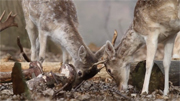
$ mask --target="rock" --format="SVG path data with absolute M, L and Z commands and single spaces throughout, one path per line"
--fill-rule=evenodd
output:
M 44 91 L 43 90 L 43 95 L 46 95 L 51 96 L 55 93 L 54 92 L 52 89 L 48 89 Z
M 91 87 L 91 83 L 87 82 L 84 82 L 84 88 L 86 89 Z
M 12 95 L 14 93 L 10 90 L 4 89 L 6 90 L 1 91 L 0 95 L 1 94 L 2 96 L 3 94 L 6 95 Z
M 145 74 L 146 68 L 145 69 L 146 65 L 146 61 L 142 61 L 137 64 L 135 69 L 134 70 L 133 72 L 132 70 L 130 83 L 140 91 L 140 89 L 141 91 L 143 86 Z M 149 86 L 149 93 L 150 93 L 156 90 L 156 89 L 160 89 L 163 90 L 164 88 L 164 75 L 160 69 L 157 64 L 154 63 L 153 69 L 152 69 L 150 81 Z
M 152 94 L 150 94 L 145 97 L 149 98 L 152 98 L 153 97 Z

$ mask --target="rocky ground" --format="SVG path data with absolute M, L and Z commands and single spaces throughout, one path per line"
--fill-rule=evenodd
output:
M 169 100 L 178 101 L 180 100 L 180 92 L 179 93 L 177 89 L 179 89 L 180 91 L 180 86 L 179 88 L 171 88 L 170 93 L 168 97 L 164 97 L 162 96 L 162 92 L 161 90 L 157 90 L 145 96 L 146 95 L 141 96 L 139 90 L 138 90 L 134 87 L 130 85 L 129 86 L 130 89 L 125 92 L 119 92 L 114 82 L 111 78 L 101 79 L 103 78 L 94 78 L 84 82 L 79 88 L 71 90 L 72 91 L 60 91 L 58 95 L 54 96 L 53 95 L 55 91 L 57 91 L 58 90 L 54 87 L 55 88 L 50 88 L 45 85 L 47 84 L 40 84 L 35 90 L 31 91 L 30 92 L 30 99 L 35 100 L 44 100 L 48 101 L 50 100 L 54 100 L 67 101 L 65 100 L 72 101 L 111 101 L 116 100 L 114 101 L 127 100 L 133 100 L 138 101 L 140 100 L 159 101 L 167 99 Z M 24 100 L 29 98 L 25 95 L 13 95 L 12 84 L 13 83 L 1 83 L 0 86 L 0 99 L 3 100 Z
M 12 83 L 0 83 L 0 100 L 29 100 L 45 100 L 47 101 L 52 100 L 57 101 L 55 100 L 62 101 L 114 101 L 129 100 L 133 100 L 137 101 L 141 100 L 156 101 L 170 100 L 175 101 L 180 101 L 180 87 L 176 86 L 170 85 L 170 93 L 168 96 L 164 97 L 162 94 L 162 90 L 158 90 L 158 89 L 147 95 L 140 95 L 140 90 L 135 87 L 131 85 L 129 85 L 129 89 L 125 92 L 119 92 L 115 83 L 110 77 L 105 78 L 97 76 L 93 78 L 84 82 L 81 86 L 70 91 L 61 91 L 55 96 L 52 95 L 57 91 L 57 87 L 49 87 L 45 84 L 43 83 L 36 87 L 38 88 L 30 92 L 28 97 L 26 94 L 18 95 L 14 95 L 13 92 Z M 9 55 L 13 57 L 10 61 L 13 61 L 13 59 L 19 59 L 22 61 L 24 61 L 19 52 L 5 51 L 1 51 L 0 54 L 1 60 L 2 60 Z M 47 53 L 46 56 L 46 61 L 59 61 L 60 57 L 60 55 L 55 55 L 51 53 Z M 25 49 L 29 57 L 30 54 L 29 49 Z M 14 54 L 13 56 L 11 55 Z

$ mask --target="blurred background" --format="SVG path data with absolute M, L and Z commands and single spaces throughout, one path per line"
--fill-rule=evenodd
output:
M 90 46 L 92 50 L 94 46 L 96 51 L 98 47 L 104 45 L 107 40 L 112 40 L 112 39 L 114 32 L 115 28 L 116 29 L 118 33 L 118 37 L 116 41 L 116 46 L 120 41 L 122 36 L 126 31 L 129 27 L 132 22 L 134 9 L 137 0 L 73 0 L 75 4 L 77 12 L 77 14 L 79 22 L 79 32 L 83 38 L 85 43 Z M 2 14 L 4 10 L 6 11 L 6 15 L 5 15 L 3 20 L 5 20 L 8 14 L 11 10 L 13 14 L 17 14 L 15 20 L 18 24 L 19 27 L 11 27 L 1 32 L 0 33 L 0 54 L 5 54 L 1 52 L 6 52 L 6 53 L 10 50 L 16 52 L 17 50 L 19 51 L 18 47 L 16 42 L 17 36 L 20 36 L 21 42 L 24 48 L 28 49 L 28 55 L 30 55 L 30 42 L 27 33 L 25 29 L 25 25 L 24 18 L 21 5 L 21 0 L 0 0 L 0 15 Z M 61 53 L 61 52 L 54 43 L 48 40 L 47 50 L 45 51 L 55 54 Z M 146 57 L 146 47 L 143 47 L 135 54 L 138 60 L 144 60 Z M 180 58 L 180 32 L 177 39 L 175 45 L 174 53 L 177 54 L 175 58 Z M 156 59 L 160 59 L 160 61 L 163 57 L 163 45 L 160 45 L 157 52 L 157 55 Z M 50 55 L 46 57 L 53 56 L 51 55 Z M 14 55 L 13 53 L 10 55 Z
M 111 40 L 115 29 L 117 30 L 119 35 L 117 41 L 116 40 L 117 44 L 120 41 L 121 37 L 128 28 L 132 21 L 133 15 L 133 11 L 135 4 L 137 0 L 73 0 L 75 4 L 77 10 L 77 14 L 79 22 L 79 31 L 84 40 L 84 42 L 88 45 L 93 43 L 94 44 L 98 46 L 103 46 L 101 45 L 105 44 L 106 40 Z M 4 17 L 4 21 L 11 10 L 13 14 L 17 14 L 16 21 L 17 22 L 19 27 L 18 28 L 14 27 L 9 28 L 1 32 L 0 37 L 0 43 L 1 45 L 10 46 L 17 48 L 16 40 L 17 36 L 20 36 L 23 46 L 27 48 L 30 48 L 30 42 L 27 33 L 25 29 L 25 25 L 21 4 L 21 0 L 0 0 L 0 13 L 1 15 L 4 10 L 6 11 L 6 15 Z M 47 51 L 56 52 L 57 52 L 57 50 L 52 42 L 48 43 Z

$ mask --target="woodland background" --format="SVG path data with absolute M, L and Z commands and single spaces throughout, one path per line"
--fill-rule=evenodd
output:
M 101 45 L 105 44 L 106 40 L 111 40 L 113 36 L 113 33 L 115 29 L 117 30 L 119 35 L 117 40 L 116 43 L 119 43 L 123 34 L 125 33 L 132 21 L 133 15 L 134 6 L 135 6 L 137 0 L 73 0 L 75 4 L 77 10 L 77 14 L 79 22 L 79 32 L 83 38 L 85 43 L 88 45 L 88 44 L 92 43 L 98 46 L 103 46 Z M 20 36 L 23 47 L 30 48 L 30 42 L 27 33 L 25 29 L 25 22 L 22 10 L 21 4 L 21 0 L 0 0 L 0 15 L 5 9 L 6 13 L 4 20 L 10 11 L 14 13 L 12 14 L 17 14 L 16 21 L 17 22 L 19 27 L 18 28 L 14 27 L 9 28 L 1 32 L 0 37 L 0 45 L 3 45 L 11 47 L 18 48 L 16 42 L 17 35 L 18 36 Z M 47 51 L 51 52 L 58 53 L 59 51 L 54 44 L 55 43 L 49 42 L 47 47 Z

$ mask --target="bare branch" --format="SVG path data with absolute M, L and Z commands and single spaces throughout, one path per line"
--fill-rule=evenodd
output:
M 7 18 L 3 23 L 2 20 L 3 16 L 4 18 L 5 12 L 6 11 L 4 11 L 0 18 L 0 32 L 5 29 L 9 27 L 14 27 L 12 26 L 18 27 L 17 23 L 15 23 L 15 20 L 16 14 L 14 15 L 12 15 L 12 12 L 10 12 Z
M 25 53 L 24 53 L 22 45 L 21 46 L 19 35 L 17 38 L 17 43 L 20 49 L 20 51 L 22 54 L 24 58 L 27 62 L 31 62 L 31 61 Z

